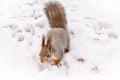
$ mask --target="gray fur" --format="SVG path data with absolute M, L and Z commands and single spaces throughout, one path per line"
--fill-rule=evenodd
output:
M 69 51 L 70 45 L 69 36 L 68 32 L 64 29 L 60 28 L 52 28 L 48 33 L 46 37 L 48 39 L 51 41 L 51 48 L 52 46 L 54 56 L 58 59 L 61 59 L 64 53 L 65 53 L 65 49 L 68 49 Z

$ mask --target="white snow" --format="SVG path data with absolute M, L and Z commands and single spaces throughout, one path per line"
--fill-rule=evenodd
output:
M 41 47 L 41 38 L 42 34 L 46 34 L 50 29 L 48 21 L 43 9 L 44 9 L 44 3 L 48 2 L 50 0 L 0 0 L 0 80 L 120 80 L 120 75 L 119 77 L 120 71 L 120 35 L 120 1 L 118 0 L 57 0 L 64 6 L 66 13 L 66 15 L 68 23 L 68 30 L 70 35 L 71 43 L 71 51 L 66 54 L 65 54 L 63 59 L 61 62 L 62 66 L 58 68 L 58 67 L 40 63 L 39 58 L 39 54 Z

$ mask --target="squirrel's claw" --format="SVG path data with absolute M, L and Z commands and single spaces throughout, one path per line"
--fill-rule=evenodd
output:
M 52 66 L 55 65 L 58 67 L 60 67 L 61 66 L 60 61 L 61 60 L 54 60 L 54 64 L 52 64 Z
M 62 64 L 52 64 L 52 66 L 55 65 L 58 67 L 62 66 L 60 65 Z
M 63 66 L 60 64 L 52 64 L 52 66 L 55 65 L 58 67 Z

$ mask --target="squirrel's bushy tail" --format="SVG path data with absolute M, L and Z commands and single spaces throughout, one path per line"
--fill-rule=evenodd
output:
M 67 23 L 64 11 L 64 9 L 61 4 L 56 1 L 51 2 L 53 1 L 46 3 L 45 12 L 48 18 L 51 28 L 61 28 L 66 29 Z

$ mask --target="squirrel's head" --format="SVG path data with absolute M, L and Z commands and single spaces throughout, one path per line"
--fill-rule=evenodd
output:
M 42 41 L 41 50 L 39 55 L 40 57 L 40 61 L 43 63 L 50 61 L 51 57 L 52 57 L 51 48 L 51 44 L 50 40 L 47 40 L 47 43 L 45 45 L 45 38 L 43 34 Z

